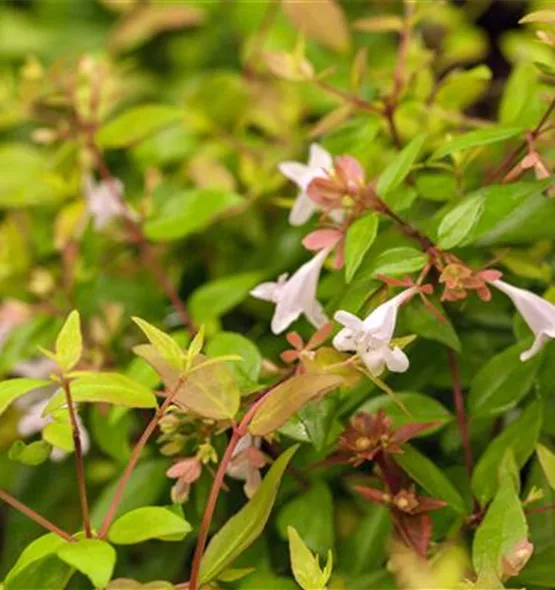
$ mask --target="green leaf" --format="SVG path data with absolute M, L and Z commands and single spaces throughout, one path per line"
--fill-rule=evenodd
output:
M 125 545 L 140 543 L 152 539 L 158 539 L 166 541 L 181 541 L 192 529 L 191 525 L 179 515 L 164 507 L 151 507 L 138 508 L 122 515 L 111 525 L 108 534 L 108 538 L 112 543 Z
M 235 193 L 216 189 L 193 189 L 195 190 L 180 191 L 165 201 L 159 211 L 152 217 L 148 219 L 145 225 L 146 236 L 153 241 L 162 242 L 171 241 L 183 238 L 190 234 L 202 231 L 215 220 L 218 216 L 226 211 L 243 203 L 243 198 Z
M 436 150 L 432 155 L 432 159 L 437 159 L 442 158 L 453 153 L 476 147 L 479 147 L 503 141 L 514 137 L 523 134 L 525 130 L 521 127 L 515 127 L 505 128 L 495 127 L 497 128 L 471 131 L 455 138 L 442 147 Z
M 502 460 L 507 449 L 512 449 L 518 467 L 522 468 L 532 454 L 537 443 L 543 418 L 543 405 L 539 400 L 528 406 L 521 416 L 502 431 L 489 445 L 477 463 L 474 470 L 471 483 L 472 490 L 482 506 L 486 505 L 496 493 L 498 483 L 497 478 L 497 469 Z
M 172 337 L 140 318 L 136 317 L 131 318 L 143 332 L 154 347 L 164 358 L 169 364 L 179 369 L 183 368 L 185 356 L 180 346 Z
M 345 246 L 345 268 L 346 282 L 349 283 L 359 267 L 366 253 L 374 241 L 377 235 L 379 221 L 379 217 L 377 213 L 370 213 L 356 220 L 349 228 L 346 235 Z
M 184 113 L 182 109 L 172 106 L 151 104 L 153 105 L 144 105 L 132 108 L 119 115 L 102 126 L 96 136 L 98 143 L 105 148 L 119 148 L 130 145 L 152 134 L 161 128 L 175 123 L 183 119 Z
M 341 377 L 330 374 L 305 373 L 293 377 L 275 387 L 258 407 L 249 425 L 249 432 L 256 436 L 264 436 L 277 430 L 286 423 L 289 418 L 297 412 L 311 399 L 339 387 L 343 381 Z
M 224 570 L 256 540 L 262 532 L 270 515 L 277 493 L 287 465 L 299 446 L 295 445 L 282 453 L 269 470 L 252 499 L 237 513 L 227 521 L 224 525 L 212 538 L 203 557 L 201 564 L 200 579 L 201 585 L 214 579 Z
M 514 574 L 507 570 L 503 560 L 517 552 L 522 545 L 527 543 L 528 529 L 526 521 L 517 491 L 511 477 L 502 477 L 499 488 L 493 501 L 487 511 L 484 519 L 478 528 L 474 539 L 472 551 L 472 561 L 478 576 L 479 586 L 481 579 L 489 580 L 497 578 L 499 580 Z
M 229 332 L 218 332 L 208 343 L 205 349 L 208 356 L 215 357 L 224 356 L 232 354 L 236 354 L 240 356 L 243 361 L 226 363 L 229 369 L 234 373 L 241 391 L 246 393 L 250 392 L 259 380 L 262 360 L 262 356 L 256 345 L 240 334 Z
M 116 560 L 116 553 L 113 547 L 106 542 L 98 539 L 81 539 L 75 542 L 65 544 L 58 549 L 57 554 L 60 559 L 78 570 L 90 579 L 95 588 L 103 588 L 111 579 Z
M 463 200 L 443 218 L 438 229 L 439 239 L 439 247 L 443 249 L 450 249 L 460 244 L 466 238 L 478 221 L 484 209 L 484 199 L 483 195 L 478 194 Z
M 195 358 L 201 351 L 204 345 L 205 335 L 205 330 L 204 325 L 202 325 L 190 344 L 187 351 L 187 369 L 190 369 L 192 363 Z
M 325 556 L 330 548 L 334 546 L 335 537 L 334 502 L 332 494 L 327 484 L 321 481 L 316 481 L 308 490 L 288 501 L 279 511 L 276 520 L 277 530 L 282 539 L 288 540 L 288 530 L 291 526 L 295 526 L 310 549 L 321 556 Z
M 533 587 L 550 588 L 555 578 L 555 546 L 551 545 L 539 551 L 534 553 L 520 574 L 513 582 L 519 586 L 523 584 L 527 587 Z
M 314 556 L 305 544 L 294 527 L 289 526 L 287 530 L 288 534 L 291 565 L 294 577 L 303 590 L 324 590 L 332 572 L 333 560 L 331 550 L 329 550 L 327 562 L 324 571 L 321 569 L 318 556 Z
M 523 124 L 528 109 L 534 102 L 534 95 L 538 92 L 537 77 L 537 70 L 532 64 L 524 60 L 516 64 L 508 80 L 505 85 L 499 108 L 499 120 L 501 124 L 506 126 L 510 125 Z
M 194 291 L 188 302 L 189 311 L 197 323 L 205 322 L 220 317 L 243 301 L 248 295 L 251 289 L 260 281 L 262 277 L 261 273 L 255 272 L 248 272 L 239 274 L 228 276 L 206 283 Z
M 80 326 L 80 316 L 78 311 L 74 310 L 69 314 L 56 340 L 55 351 L 56 360 L 63 372 L 69 372 L 77 364 L 81 357 L 82 351 L 82 338 Z
M 432 434 L 453 420 L 453 415 L 438 401 L 428 395 L 412 392 L 395 392 L 395 399 L 388 395 L 380 395 L 369 400 L 359 407 L 357 411 L 362 411 L 374 414 L 383 409 L 387 415 L 392 421 L 395 428 L 407 423 L 417 422 L 421 423 L 426 422 L 433 422 L 437 424 L 420 433 L 419 436 L 426 436 Z M 400 406 L 400 403 L 408 411 L 408 416 Z
M 423 338 L 436 341 L 446 345 L 456 351 L 461 351 L 461 344 L 459 338 L 446 314 L 440 304 L 432 298 L 432 303 L 439 311 L 443 317 L 441 321 L 419 300 L 413 300 L 410 305 L 405 306 L 402 311 L 406 329 L 410 332 L 414 333 Z
M 34 569 L 41 560 L 57 552 L 59 548 L 69 543 L 54 533 L 49 533 L 39 537 L 30 543 L 20 554 L 16 562 L 6 575 L 3 582 L 6 588 L 16 588 L 19 584 L 12 586 L 11 582 L 16 579 L 27 568 Z
M 36 441 L 26 444 L 22 440 L 18 440 L 13 443 L 8 452 L 9 459 L 25 465 L 35 466 L 42 463 L 48 459 L 52 450 L 51 445 L 44 441 Z
M 555 23 L 555 10 L 551 9 L 543 9 L 528 14 L 519 20 L 519 24 L 534 23 L 541 23 L 545 24 L 554 25 Z
M 412 166 L 418 158 L 426 139 L 426 134 L 421 134 L 414 138 L 395 158 L 386 168 L 382 173 L 379 178 L 377 186 L 377 193 L 382 197 L 399 186 L 408 175 Z
M 33 589 L 64 590 L 67 586 L 70 579 L 74 572 L 68 565 L 60 560 L 54 555 L 50 554 L 41 559 L 37 560 L 31 565 L 19 571 L 18 574 L 10 578 L 9 582 L 4 580 L 3 590 L 26 590 Z
M 542 444 L 538 444 L 536 447 L 536 450 L 540 464 L 548 482 L 552 489 L 555 490 L 555 455 L 552 451 Z
M 28 378 L 17 378 L 4 381 L 0 383 L 0 416 L 12 402 L 33 390 L 49 385 L 50 381 Z
M 538 355 L 524 363 L 520 359 L 520 355 L 526 347 L 521 344 L 517 344 L 492 357 L 476 374 L 472 381 L 468 399 L 469 414 L 474 418 L 498 415 L 516 406 L 531 389 L 541 364 L 542 356 Z
M 51 422 L 44 427 L 42 433 L 43 438 L 47 443 L 68 453 L 73 452 L 74 446 L 72 427 L 68 424 L 55 422 Z
M 360 278 L 366 277 L 373 278 L 380 274 L 388 276 L 398 276 L 403 275 L 417 271 L 423 268 L 428 261 L 428 256 L 415 248 L 407 247 L 398 247 L 386 250 L 371 260 L 369 264 L 365 264 L 361 269 L 359 273 Z
M 452 508 L 456 511 L 462 513 L 466 512 L 465 502 L 459 493 L 446 476 L 433 462 L 410 445 L 407 444 L 403 445 L 403 453 L 393 456 L 394 460 L 408 473 L 410 477 L 425 489 L 431 496 L 445 501 Z
M 84 373 L 79 377 L 71 382 L 71 394 L 74 402 L 103 402 L 125 407 L 142 408 L 152 408 L 157 406 L 156 398 L 152 390 L 134 381 L 128 377 L 115 373 Z M 60 391 L 51 398 L 44 411 L 46 413 L 51 412 L 65 403 L 64 391 Z

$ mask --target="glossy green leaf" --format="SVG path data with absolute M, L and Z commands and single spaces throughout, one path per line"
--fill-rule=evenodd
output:
M 439 159 L 456 152 L 504 141 L 523 134 L 524 129 L 520 127 L 515 127 L 503 128 L 498 127 L 491 129 L 483 129 L 469 132 L 453 139 L 445 145 L 437 149 L 433 154 L 433 159 Z
M 382 409 L 392 421 L 395 428 L 403 424 L 415 422 L 428 422 L 436 424 L 423 432 L 418 436 L 426 436 L 435 432 L 453 420 L 454 416 L 438 401 L 429 395 L 413 392 L 395 392 L 395 399 L 386 394 L 371 398 L 356 410 L 375 414 Z M 401 408 L 399 404 L 403 405 L 409 415 Z
M 530 104 L 533 104 L 533 98 L 537 91 L 537 71 L 534 65 L 525 60 L 516 64 L 506 84 L 500 104 L 499 109 L 499 120 L 502 125 L 517 125 L 522 123 Z
M 70 579 L 74 572 L 72 568 L 50 552 L 44 558 L 35 560 L 31 565 L 22 569 L 8 581 L 4 580 L 3 590 L 26 590 L 42 588 L 50 590 L 64 590 L 68 585 Z
M 358 275 L 361 277 L 373 278 L 380 274 L 387 276 L 399 276 L 414 272 L 422 269 L 428 261 L 428 257 L 422 251 L 409 247 L 399 247 L 386 250 L 370 260 L 368 264 L 363 264 Z
M 478 221 L 482 213 L 484 206 L 484 199 L 482 195 L 474 195 L 462 201 L 443 218 L 438 230 L 439 238 L 439 247 L 443 249 L 450 249 L 460 244 L 469 234 Z
M 457 490 L 452 484 L 442 470 L 436 466 L 433 462 L 410 445 L 406 444 L 403 447 L 403 453 L 394 455 L 394 459 L 410 477 L 420 485 L 434 498 L 444 500 L 451 508 L 460 513 L 466 513 L 465 502 Z
M 362 262 L 364 256 L 376 238 L 378 229 L 379 218 L 377 213 L 370 213 L 356 220 L 349 228 L 346 235 L 345 246 L 345 272 L 347 284 L 351 281 L 354 275 Z
M 28 378 L 17 378 L 4 381 L 0 383 L 0 416 L 12 402 L 33 390 L 49 385 L 50 381 Z
M 323 557 L 327 555 L 330 548 L 334 546 L 335 537 L 334 504 L 332 494 L 328 485 L 321 481 L 317 481 L 304 492 L 296 496 L 283 505 L 277 514 L 276 523 L 277 531 L 283 540 L 288 540 L 288 529 L 293 525 L 302 537 L 308 548 Z
M 331 550 L 329 550 L 327 562 L 323 572 L 320 566 L 318 556 L 314 556 L 305 544 L 294 527 L 289 526 L 287 530 L 288 534 L 291 566 L 294 577 L 303 590 L 324 590 L 332 572 L 333 560 Z
M 188 300 L 189 309 L 195 321 L 200 322 L 208 321 L 219 317 L 227 312 L 243 301 L 249 294 L 250 290 L 261 280 L 262 276 L 259 272 L 248 272 L 220 278 L 207 283 L 196 290 Z
M 71 425 L 57 422 L 51 422 L 44 427 L 42 431 L 43 439 L 51 445 L 66 452 L 72 452 L 74 448 L 73 434 Z
M 533 453 L 539 437 L 543 416 L 543 405 L 539 400 L 528 406 L 518 419 L 509 425 L 492 441 L 484 452 L 475 466 L 472 478 L 471 487 L 476 497 L 482 506 L 486 505 L 495 494 L 498 485 L 497 470 L 507 449 L 512 449 L 518 468 L 522 467 Z
M 468 399 L 469 412 L 473 418 L 492 416 L 502 413 L 516 406 L 531 389 L 541 364 L 541 354 L 525 362 L 520 361 L 520 355 L 526 347 L 517 344 L 492 357 L 475 375 L 472 381 Z
M 501 475 L 499 488 L 481 523 L 476 532 L 472 549 L 472 559 L 474 567 L 478 575 L 478 583 L 488 580 L 500 580 L 515 574 L 508 569 L 505 561 L 513 562 L 509 557 L 514 555 L 518 559 L 518 551 L 531 551 L 531 546 L 527 546 L 528 528 L 517 490 L 511 477 Z
M 395 158 L 386 168 L 381 174 L 378 180 L 377 191 L 380 196 L 385 195 L 399 186 L 407 176 L 420 154 L 427 136 L 423 134 L 414 138 Z
M 208 343 L 205 349 L 208 356 L 215 357 L 236 354 L 240 356 L 242 360 L 237 362 L 232 362 L 226 363 L 229 369 L 235 374 L 241 391 L 250 392 L 258 382 L 261 370 L 262 356 L 256 345 L 240 334 L 232 332 L 218 332 Z
M 341 377 L 330 374 L 319 374 L 305 373 L 293 377 L 275 387 L 258 407 L 249 425 L 249 432 L 256 436 L 264 436 L 277 430 L 286 423 L 288 419 L 302 408 L 309 400 L 339 387 L 343 381 Z
M 139 408 L 151 408 L 157 405 L 154 393 L 148 388 L 123 375 L 115 373 L 86 373 L 71 382 L 71 394 L 74 402 L 103 402 L 121 406 Z M 60 391 L 51 398 L 44 412 L 50 412 L 62 406 L 65 402 L 64 391 Z
M 64 544 L 58 549 L 57 554 L 60 559 L 75 568 L 89 578 L 95 588 L 98 587 L 103 588 L 111 579 L 116 560 L 116 553 L 113 547 L 107 542 L 97 539 L 79 539 L 77 542 Z
M 119 148 L 133 144 L 162 128 L 176 123 L 182 119 L 184 115 L 183 110 L 172 106 L 151 104 L 153 105 L 143 105 L 129 109 L 103 125 L 95 137 L 103 148 Z
M 548 448 L 541 444 L 536 445 L 536 450 L 540 464 L 548 482 L 551 488 L 555 490 L 555 454 Z
M 202 231 L 220 215 L 229 210 L 242 204 L 243 198 L 232 192 L 214 189 L 196 189 L 178 192 L 165 201 L 160 210 L 147 220 L 145 227 L 145 232 L 148 238 L 154 241 L 161 242 L 171 241 L 183 238 L 190 234 Z
M 140 543 L 152 539 L 160 539 L 166 541 L 181 541 L 192 529 L 191 525 L 180 516 L 166 508 L 153 506 L 138 508 L 122 515 L 111 525 L 108 534 L 108 538 L 112 543 L 125 545 Z
M 299 446 L 293 446 L 280 455 L 270 469 L 253 497 L 243 508 L 227 521 L 219 531 L 212 538 L 201 561 L 200 582 L 206 583 L 214 579 L 224 570 L 256 540 L 262 532 L 270 515 L 282 477 L 289 462 Z

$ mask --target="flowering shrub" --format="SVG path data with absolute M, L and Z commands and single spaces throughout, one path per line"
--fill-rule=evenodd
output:
M 552 588 L 555 579 L 553 501 L 555 490 L 554 414 L 555 294 L 552 286 L 555 216 L 552 179 L 555 99 L 555 12 L 550 2 L 533 2 L 517 27 L 495 40 L 510 67 L 507 75 L 482 63 L 491 55 L 485 30 L 478 23 L 488 9 L 518 10 L 498 3 L 294 1 L 226 2 L 111 0 L 70 3 L 44 1 L 0 6 L 3 30 L 0 133 L 0 361 L 2 568 L 4 590 L 81 588 L 304 589 Z

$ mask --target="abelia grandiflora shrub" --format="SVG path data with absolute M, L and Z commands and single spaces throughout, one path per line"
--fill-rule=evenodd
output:
M 555 210 L 553 195 L 553 10 L 542 8 L 524 19 L 530 28 L 506 43 L 513 66 L 495 117 L 481 118 L 476 103 L 488 97 L 490 69 L 472 65 L 485 57 L 483 33 L 464 9 L 448 3 L 400 2 L 386 8 L 320 0 L 310 3 L 268 0 L 251 7 L 102 1 L 103 7 L 118 14 L 108 41 L 111 57 L 87 54 L 70 63 L 26 57 L 12 83 L 1 86 L 8 108 L 5 124 L 19 139 L 33 126 L 29 142 L 0 144 L 0 243 L 0 347 L 3 466 L 8 474 L 0 497 L 11 509 L 5 521 L 5 590 L 38 586 L 115 588 L 291 588 L 500 588 L 506 583 L 549 589 L 554 578 L 551 517 L 555 456 L 552 451 L 554 300 L 551 284 Z M 166 59 L 177 61 L 171 84 L 155 84 L 160 103 L 144 101 L 155 72 L 134 71 L 143 43 L 188 26 L 198 29 L 175 39 Z M 235 23 L 232 38 L 242 42 L 240 72 L 222 57 L 220 32 Z M 295 37 L 292 52 L 274 50 Z M 196 59 L 211 70 L 187 70 Z

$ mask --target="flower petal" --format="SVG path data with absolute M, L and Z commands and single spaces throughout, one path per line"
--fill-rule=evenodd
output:
M 399 373 L 406 372 L 409 367 L 409 360 L 406 354 L 400 348 L 396 347 L 392 349 L 388 348 L 384 352 L 384 356 L 387 368 L 391 371 Z
M 370 332 L 376 338 L 385 342 L 389 342 L 393 336 L 399 307 L 406 301 L 412 297 L 417 291 L 417 287 L 412 287 L 400 293 L 396 296 L 377 307 L 363 322 L 364 330 Z
M 282 163 L 278 167 L 280 172 L 287 178 L 302 188 L 306 188 L 305 187 L 303 180 L 308 175 L 310 170 L 309 166 L 293 161 L 287 161 Z
M 306 192 L 302 191 L 298 195 L 289 215 L 289 223 L 294 226 L 300 226 L 305 224 L 312 216 L 318 208 L 316 204 L 310 198 Z
M 277 295 L 280 289 L 280 285 L 275 282 L 265 282 L 253 288 L 250 292 L 251 296 L 261 300 L 273 302 L 275 303 L 277 300 Z
M 316 143 L 312 143 L 310 147 L 309 160 L 309 168 L 319 168 L 325 171 L 330 171 L 333 165 L 333 159 L 331 155 L 326 150 Z

